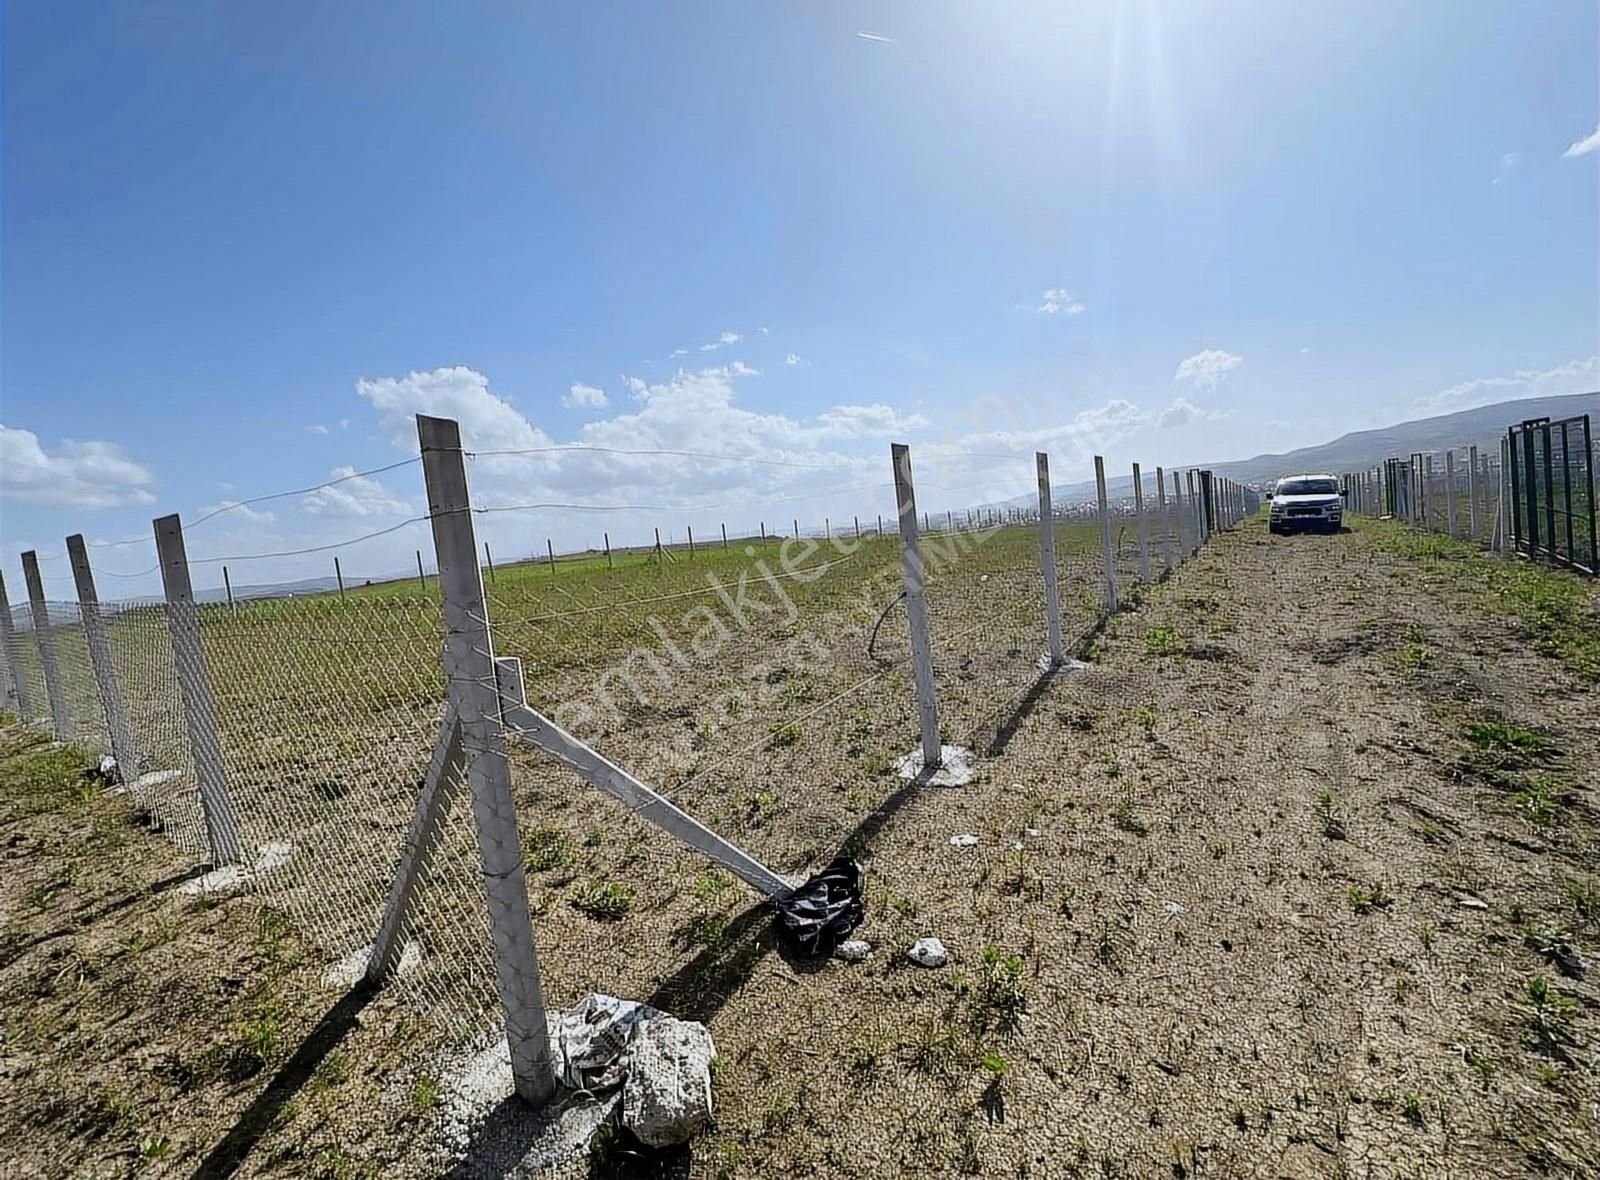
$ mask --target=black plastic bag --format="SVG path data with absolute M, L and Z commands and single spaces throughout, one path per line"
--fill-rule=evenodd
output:
M 808 958 L 827 957 L 856 928 L 864 916 L 862 870 L 857 862 L 847 857 L 840 857 L 787 896 L 774 902 L 778 915 L 778 932 L 785 949 L 795 957 Z

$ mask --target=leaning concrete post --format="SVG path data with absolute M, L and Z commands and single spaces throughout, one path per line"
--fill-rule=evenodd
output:
M 555 1085 L 545 1009 L 501 721 L 501 705 L 458 424 L 453 420 L 417 415 L 417 424 L 435 548 L 445 631 L 443 658 L 450 702 L 459 718 L 465 775 L 471 790 L 496 968 L 516 1093 L 530 1104 L 541 1104 L 554 1094 Z
M 1149 583 L 1150 578 L 1150 559 L 1148 529 L 1144 508 L 1141 470 L 1138 462 L 1132 463 L 1135 504 L 1136 522 L 1141 582 Z
M 3 573 L 0 573 L 0 644 L 3 648 L 3 656 L 10 680 L 10 688 L 19 716 L 26 720 L 33 717 L 33 703 L 30 699 L 29 689 L 21 663 L 19 642 L 16 633 L 8 595 L 4 583 Z
M 1058 666 L 1065 661 L 1059 592 L 1055 553 L 1055 529 L 1047 453 L 1036 451 L 1036 463 L 1040 526 L 1040 562 L 1044 583 L 1047 632 L 1047 655 L 1052 666 Z
M 58 740 L 69 740 L 73 735 L 73 728 L 54 645 L 54 636 L 35 551 L 30 550 L 21 555 L 30 603 L 31 624 L 37 645 L 51 714 L 54 734 Z
M 1115 567 L 1113 553 L 1113 542 L 1103 457 L 1096 455 L 1094 459 L 1098 514 L 1100 519 L 1106 608 L 1109 613 L 1115 613 L 1118 607 Z
M 928 616 L 924 594 L 924 570 L 920 549 L 913 479 L 909 447 L 903 444 L 891 444 L 891 452 L 902 552 L 902 574 L 907 603 L 924 771 L 941 764 L 941 748 Z
M 85 639 L 105 718 L 113 756 L 116 762 L 120 783 L 131 784 L 139 775 L 136 749 L 127 722 L 123 699 L 99 607 L 97 594 L 83 536 L 79 533 L 65 539 L 75 581 Z
M 176 513 L 153 521 L 159 563 L 165 594 L 168 626 L 202 809 L 214 866 L 236 863 L 239 857 L 237 825 L 230 798 L 200 632 L 198 609 L 193 597 L 180 518 Z

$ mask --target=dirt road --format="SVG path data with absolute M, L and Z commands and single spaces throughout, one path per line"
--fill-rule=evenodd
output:
M 1270 538 L 1255 524 L 1224 537 L 1114 620 L 1089 652 L 1093 666 L 1054 677 L 1027 700 L 969 788 L 901 790 L 851 841 L 868 870 L 870 960 L 809 969 L 773 951 L 762 918 L 727 913 L 726 933 L 661 981 L 653 1000 L 709 1024 L 719 1048 L 717 1125 L 686 1154 L 648 1161 L 613 1142 L 593 1163 L 593 1173 L 731 1176 L 1445 1176 L 1600 1175 L 1600 688 L 1570 656 L 1587 641 L 1540 630 L 1484 589 L 1497 559 L 1453 554 L 1421 560 L 1400 530 L 1375 525 L 1337 537 Z M 246 897 L 205 905 L 141 887 L 182 869 L 157 838 L 119 821 L 115 800 L 62 801 L 60 811 L 27 815 L 9 758 L 1 825 L 0 1084 L 0 1171 L 7 1175 L 185 1175 L 242 1155 L 242 1175 L 433 1175 L 438 1079 L 426 1033 L 390 1000 L 349 1014 L 296 1074 L 292 1054 L 334 999 L 317 984 L 321 965 Z M 902 951 L 924 934 L 942 938 L 953 960 L 935 971 L 908 964 Z

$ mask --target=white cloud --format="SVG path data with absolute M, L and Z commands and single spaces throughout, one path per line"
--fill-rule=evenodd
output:
M 738 343 L 743 339 L 742 334 L 731 331 L 723 331 L 717 341 L 700 346 L 701 351 L 709 352 L 718 350 L 723 347 Z
M 1499 185 L 1504 183 L 1510 176 L 1521 156 L 1516 152 L 1508 152 L 1501 156 L 1496 174 L 1491 181 L 1491 185 Z
M 1107 448 L 1116 440 L 1148 422 L 1150 417 L 1137 406 L 1124 398 L 1112 397 L 1103 404 L 1080 411 L 1068 422 L 1038 427 L 977 432 L 965 435 L 959 441 L 959 446 L 970 451 L 1013 450 L 1024 452 L 1036 449 L 1048 449 L 1053 444 L 1063 445 L 1068 451 L 1068 462 L 1085 459 L 1090 455 Z
M 419 413 L 458 419 L 466 449 L 503 449 L 532 448 L 553 445 L 550 436 L 530 422 L 504 398 L 490 390 L 487 376 L 466 366 L 453 366 L 425 372 L 415 371 L 402 378 L 361 379 L 357 383 L 357 392 L 380 413 L 380 425 L 396 445 L 413 453 L 417 450 L 415 416 Z
M 850 404 L 833 407 L 817 416 L 818 435 L 826 435 L 842 439 L 851 439 L 905 434 L 929 426 L 928 420 L 919 413 L 905 414 L 881 402 L 863 405 Z
M 857 38 L 877 43 L 892 44 L 896 44 L 895 39 L 869 32 L 863 31 L 859 31 L 855 34 Z
M 687 355 L 688 350 L 683 348 L 679 348 L 673 350 L 669 355 L 670 358 L 675 358 Z
M 795 366 L 801 364 L 801 359 L 798 354 L 791 352 L 786 355 L 785 361 L 786 365 Z
M 1572 142 L 1563 153 L 1563 158 L 1574 158 L 1600 151 L 1600 125 L 1593 132 Z
M 1432 394 L 1417 398 L 1413 404 L 1417 412 L 1429 416 L 1445 414 L 1478 406 L 1519 399 L 1587 392 L 1600 389 L 1600 354 L 1586 358 L 1573 360 L 1549 370 L 1518 370 L 1508 377 L 1480 378 L 1466 381 Z
M 412 505 L 386 488 L 377 480 L 367 476 L 356 476 L 354 467 L 340 466 L 333 469 L 332 477 L 342 481 L 332 486 L 318 489 L 305 495 L 300 503 L 306 512 L 316 516 L 351 518 L 412 514 Z
M 1199 412 L 1198 408 L 1186 399 L 1179 397 L 1172 400 L 1159 414 L 1156 421 L 1157 427 L 1164 429 L 1182 425 L 1192 421 Z
M 1078 301 L 1066 288 L 1052 288 L 1044 290 L 1040 304 L 1033 309 L 1040 314 L 1054 315 L 1060 312 L 1073 317 L 1085 310 L 1085 305 Z
M 1174 381 L 1190 381 L 1195 388 L 1209 391 L 1214 390 L 1225 375 L 1243 363 L 1244 357 L 1219 349 L 1206 349 L 1181 361 L 1177 367 L 1174 377 Z
M 758 331 L 765 337 L 770 335 L 770 329 L 765 326 L 758 326 Z
M 315 435 L 321 435 L 325 436 L 331 434 L 330 428 L 322 424 L 311 424 L 304 427 L 306 432 Z
M 605 408 L 608 404 L 608 397 L 602 389 L 580 383 L 574 383 L 569 388 L 569 392 L 561 398 L 561 405 L 570 408 Z
M 1208 410 L 1196 405 L 1185 397 L 1180 396 L 1175 398 L 1156 415 L 1155 424 L 1159 430 L 1180 426 L 1193 421 L 1220 421 L 1231 416 L 1232 410 Z
M 1298 350 L 1301 355 L 1305 355 L 1311 353 L 1313 350 L 1311 346 L 1304 346 Z
M 102 508 L 153 503 L 155 476 L 150 470 L 128 457 L 121 446 L 112 442 L 63 440 L 57 452 L 49 453 L 32 431 L 0 425 L 0 497 L 45 505 L 84 508 Z

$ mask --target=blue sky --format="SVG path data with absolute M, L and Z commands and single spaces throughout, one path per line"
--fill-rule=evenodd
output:
M 411 412 L 452 412 L 479 448 L 564 443 L 708 450 L 819 465 L 787 468 L 606 456 L 479 460 L 472 476 L 479 501 L 683 505 L 603 518 L 629 540 L 659 514 L 666 526 L 871 510 L 892 437 L 932 460 L 944 448 L 1057 455 L 1058 479 L 1083 478 L 1093 449 L 1113 466 L 1233 459 L 1486 400 L 1600 387 L 1598 11 L 1593 3 L 1103 3 L 933 6 L 925 4 L 79 4 L 22 0 L 5 5 L 0 545 L 14 597 L 20 547 L 55 554 L 73 530 L 103 541 L 147 533 L 151 516 L 299 486 L 405 457 Z M 195 557 L 302 547 L 386 527 L 420 510 L 420 476 L 405 469 L 208 521 L 190 535 Z M 504 554 L 597 541 L 601 517 L 548 511 L 504 514 L 481 525 Z M 416 526 L 352 551 L 345 567 L 373 574 L 402 568 L 422 534 Z M 234 567 L 236 582 L 328 573 L 320 556 Z M 96 551 L 101 570 L 136 573 L 154 563 L 145 544 Z M 150 591 L 154 575 L 102 584 L 102 596 Z M 45 563 L 51 593 L 71 597 L 65 561 Z M 971 496 L 953 479 L 932 505 Z

